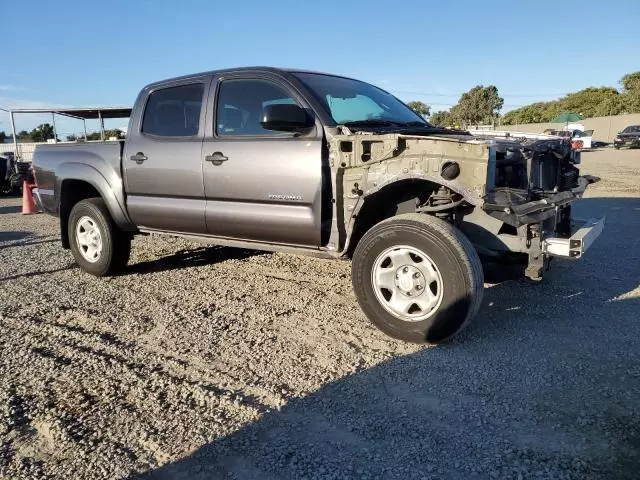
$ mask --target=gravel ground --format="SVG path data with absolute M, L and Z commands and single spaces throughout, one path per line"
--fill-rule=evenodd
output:
M 565 478 L 570 479 L 637 478 L 640 453 L 640 152 L 608 150 L 583 154 L 583 172 L 604 177 L 575 208 L 578 215 L 608 214 L 605 232 L 581 262 L 557 262 L 539 285 L 516 279 L 487 287 L 482 312 L 466 332 L 449 345 L 429 348 L 406 344 L 385 337 L 369 324 L 358 307 L 350 285 L 350 264 L 279 254 L 265 254 L 210 247 L 158 236 L 135 238 L 130 271 L 112 279 L 96 279 L 75 268 L 70 253 L 60 247 L 56 219 L 44 215 L 20 216 L 18 199 L 0 199 L 0 478 L 143 478 L 147 479 L 264 478 Z

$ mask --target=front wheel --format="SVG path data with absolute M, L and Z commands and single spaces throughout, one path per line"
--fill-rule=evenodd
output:
M 435 344 L 445 341 L 461 330 L 476 314 L 481 304 L 483 292 L 483 271 L 477 253 L 467 238 L 456 228 L 443 220 L 422 214 L 405 214 L 388 219 L 372 227 L 362 238 L 355 249 L 352 266 L 352 282 L 359 304 L 371 322 L 388 335 L 404 341 Z
M 105 204 L 101 198 L 90 198 L 78 202 L 71 211 L 68 224 L 68 234 L 72 253 L 77 264 L 85 271 L 93 275 L 101 277 L 117 273 L 125 267 L 129 260 L 131 245 L 131 237 L 118 229 L 113 221 Z

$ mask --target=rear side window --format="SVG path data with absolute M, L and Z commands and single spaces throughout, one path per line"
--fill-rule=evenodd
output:
M 176 137 L 193 136 L 198 135 L 204 88 L 203 83 L 194 84 L 172 87 L 154 91 L 149 96 L 145 110 L 142 125 L 142 132 L 148 134 L 169 137 Z

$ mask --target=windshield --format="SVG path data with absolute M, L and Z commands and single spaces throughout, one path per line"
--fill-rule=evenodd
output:
M 625 128 L 622 132 L 623 133 L 640 133 L 640 125 L 633 125 Z
M 294 75 L 310 89 L 316 98 L 326 109 L 337 124 L 363 123 L 373 125 L 395 125 L 430 126 L 423 118 L 390 94 L 372 85 L 360 81 L 327 75 L 310 73 L 295 73 Z

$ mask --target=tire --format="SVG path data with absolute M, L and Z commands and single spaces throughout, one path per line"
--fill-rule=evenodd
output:
M 479 311 L 483 294 L 483 272 L 479 257 L 469 240 L 456 228 L 443 220 L 423 214 L 410 213 L 397 216 L 383 221 L 371 228 L 362 238 L 355 249 L 352 261 L 352 283 L 358 301 L 364 313 L 375 326 L 393 338 L 415 343 L 437 344 L 446 341 L 462 330 Z M 402 314 L 393 308 L 396 304 L 403 304 Z M 384 283 L 393 285 L 391 290 L 379 286 Z M 403 305 L 409 305 L 408 311 Z M 397 262 L 390 257 L 398 258 Z
M 131 236 L 119 230 L 113 221 L 105 204 L 101 198 L 90 198 L 78 202 L 71 210 L 68 225 L 68 234 L 72 253 L 77 264 L 86 272 L 99 277 L 112 275 L 121 272 L 127 264 L 130 256 L 131 244 Z M 82 244 L 80 239 L 83 234 L 89 235 L 94 240 L 84 241 L 92 245 Z M 91 252 L 97 253 L 91 256 Z

